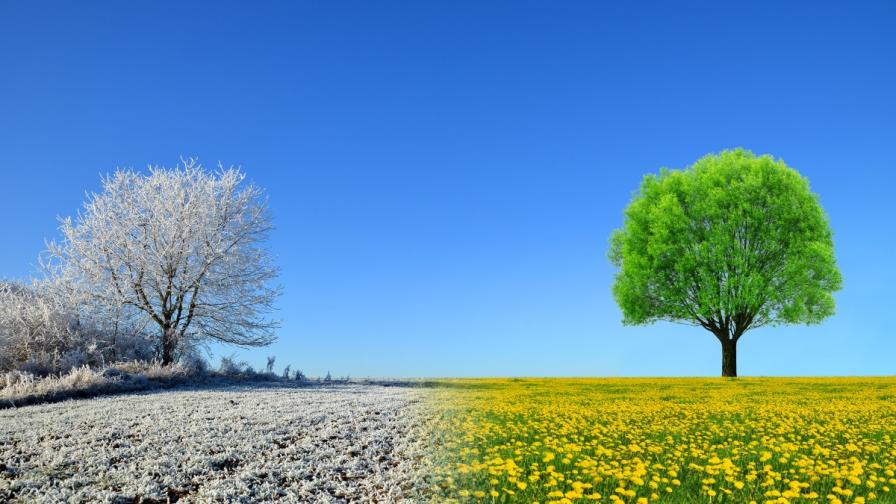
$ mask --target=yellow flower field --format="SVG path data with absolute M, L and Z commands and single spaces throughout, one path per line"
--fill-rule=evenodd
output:
M 837 503 L 896 502 L 896 378 L 744 379 L 495 379 L 443 381 L 435 392 L 432 432 L 435 468 L 434 499 L 441 502 L 609 503 L 692 502 L 771 503 L 810 502 Z

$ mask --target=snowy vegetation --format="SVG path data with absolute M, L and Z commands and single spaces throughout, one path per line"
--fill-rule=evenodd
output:
M 207 382 L 217 377 L 234 378 L 226 375 L 210 374 L 193 365 L 179 363 L 163 367 L 157 362 L 150 363 L 134 361 L 117 363 L 104 369 L 95 368 L 85 365 L 60 374 L 41 377 L 25 371 L 10 371 L 0 375 L 0 409 L 78 398 L 82 398 L 105 394 L 147 390 L 190 382 Z
M 202 351 L 211 342 L 253 347 L 270 344 L 280 323 L 269 316 L 281 288 L 273 284 L 279 271 L 264 244 L 272 225 L 262 190 L 248 183 L 239 168 L 206 171 L 192 158 L 171 169 L 152 167 L 147 174 L 122 169 L 102 179 L 102 192 L 90 195 L 77 217 L 61 220 L 61 241 L 51 242 L 41 258 L 41 276 L 27 281 L 0 281 L 0 502 L 104 502 L 108 503 L 217 502 L 417 502 L 425 465 L 420 435 L 423 388 L 407 382 L 359 382 L 331 376 L 311 378 L 289 364 L 278 371 L 274 355 L 260 371 L 230 355 L 222 357 L 218 369 L 210 370 Z
M 253 385 L 213 389 L 191 388 L 0 410 L 0 501 L 129 503 L 134 502 L 329 502 L 421 502 L 416 496 L 426 469 L 423 446 L 419 444 L 424 389 L 404 386 L 346 385 L 299 387 L 290 382 L 266 382 Z
M 151 168 L 148 175 L 122 169 L 103 179 L 103 193 L 90 195 L 77 219 L 64 219 L 61 228 L 63 241 L 49 245 L 49 267 L 54 275 L 84 291 L 89 302 L 103 307 L 127 311 L 146 322 L 156 334 L 159 356 L 163 364 L 171 364 L 196 344 L 211 340 L 242 346 L 264 346 L 273 341 L 277 321 L 267 318 L 280 289 L 270 284 L 279 271 L 263 244 L 272 226 L 262 190 L 245 182 L 245 175 L 237 169 L 220 167 L 216 173 L 205 170 L 193 159 L 186 159 L 175 169 Z
M 0 282 L 0 371 L 20 371 L 40 376 L 63 372 L 84 366 L 102 367 L 107 363 L 138 360 L 152 360 L 155 355 L 152 341 L 135 319 L 126 317 L 123 311 L 106 309 L 100 306 L 89 306 L 61 281 L 44 279 L 28 282 Z
M 0 282 L 0 372 L 18 371 L 39 377 L 67 373 L 84 367 L 103 368 L 116 362 L 156 360 L 165 365 L 196 360 L 205 344 L 212 341 L 246 347 L 267 345 L 274 340 L 278 321 L 268 317 L 280 290 L 273 282 L 279 272 L 264 244 L 272 225 L 262 190 L 245 181 L 245 174 L 235 167 L 206 170 L 194 159 L 185 159 L 175 168 L 151 167 L 147 174 L 123 169 L 102 179 L 102 192 L 89 195 L 77 217 L 61 220 L 61 241 L 51 243 L 41 259 L 42 277 L 24 282 Z

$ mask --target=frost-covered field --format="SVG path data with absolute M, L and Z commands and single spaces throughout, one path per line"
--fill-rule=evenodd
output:
M 0 411 L 0 501 L 27 502 L 267 502 L 411 502 L 422 466 L 422 447 L 415 443 L 424 390 L 416 387 L 354 384 L 324 387 L 297 387 L 265 385 L 202 390 L 175 390 L 63 402 Z

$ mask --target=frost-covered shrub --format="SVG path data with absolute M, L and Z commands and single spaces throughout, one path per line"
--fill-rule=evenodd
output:
M 126 361 L 118 362 L 112 365 L 111 368 L 121 372 L 126 373 L 134 374 L 141 373 L 147 369 L 151 364 L 145 361 L 134 360 L 132 361 Z
M 141 361 L 151 361 L 157 357 L 157 353 L 153 341 L 145 331 L 142 331 L 135 327 L 134 329 L 123 333 L 119 327 L 117 334 L 114 329 L 106 333 L 99 333 L 103 336 L 101 341 L 105 344 L 105 349 L 102 353 L 106 362 Z
M 35 376 L 33 374 L 16 370 L 3 373 L 0 377 L 0 389 L 10 387 L 21 384 L 25 386 L 32 384 L 35 380 Z
M 231 355 L 232 356 L 222 356 L 218 371 L 221 374 L 227 376 L 239 376 L 252 375 L 256 374 L 253 368 L 246 361 L 236 361 L 235 356 Z
M 91 368 L 87 365 L 70 370 L 67 374 L 60 376 L 58 383 L 59 388 L 67 390 L 77 390 L 86 388 L 90 386 L 103 383 L 106 379 L 101 372 Z M 47 381 L 52 383 L 52 379 Z
M 140 374 L 150 379 L 163 380 L 167 380 L 175 378 L 185 378 L 196 374 L 193 368 L 189 367 L 185 364 L 180 362 L 169 365 L 163 365 L 158 361 L 154 361 L 145 367 Z
M 124 360 L 151 360 L 154 355 L 154 349 L 144 330 L 123 312 L 113 312 L 90 305 L 79 291 L 70 285 L 58 280 L 35 280 L 28 284 L 20 282 L 0 282 L 0 371 L 21 370 L 41 376 L 65 372 L 85 365 L 102 367 L 109 363 Z
M 62 354 L 58 362 L 58 367 L 65 370 L 83 367 L 91 363 L 91 358 L 85 350 L 78 348 L 74 348 L 66 351 Z
M 307 380 L 307 378 L 305 374 L 300 370 L 296 370 L 294 374 L 294 380 L 299 382 L 303 382 Z
M 47 376 L 57 371 L 58 367 L 56 363 L 57 359 L 55 355 L 40 351 L 32 353 L 22 362 L 13 365 L 13 369 L 38 376 Z
M 77 347 L 80 333 L 76 314 L 67 308 L 62 298 L 45 283 L 39 282 L 28 284 L 17 282 L 2 282 L 0 286 L 0 368 L 7 370 L 18 369 L 25 365 L 30 372 L 40 373 L 53 370 L 56 361 L 65 351 Z
M 133 379 L 134 376 L 142 376 L 149 379 L 162 380 L 201 375 L 205 373 L 204 365 L 206 365 L 203 360 L 192 364 L 189 362 L 180 362 L 167 366 L 163 365 L 158 361 L 130 361 L 124 362 L 116 363 L 102 372 L 107 376 L 113 378 Z M 111 371 L 117 371 L 117 374 Z
M 233 356 L 221 356 L 218 372 L 223 375 L 234 375 L 239 373 L 240 371 L 238 364 Z
M 203 374 L 207 373 L 209 369 L 208 362 L 200 355 L 191 353 L 189 355 L 182 357 L 178 364 L 190 374 Z

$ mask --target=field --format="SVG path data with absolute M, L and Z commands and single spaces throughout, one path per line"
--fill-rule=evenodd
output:
M 103 502 L 107 503 L 224 502 L 346 503 L 350 502 L 562 503 L 829 503 L 896 502 L 896 378 L 742 379 L 494 379 L 317 386 L 268 381 L 238 386 L 194 386 L 0 410 L 0 502 Z
M 0 502 L 92 502 L 105 503 L 230 502 L 410 502 L 421 466 L 421 450 L 416 447 L 421 390 L 404 386 L 349 385 L 320 387 L 263 384 L 237 387 L 185 389 L 97 398 L 0 410 Z
M 896 378 L 818 379 L 502 379 L 445 381 L 437 391 L 432 448 L 438 468 L 435 483 L 440 501 L 522 503 L 619 502 L 641 504 L 652 502 L 716 502 L 749 503 L 829 502 L 834 503 L 896 502 Z

